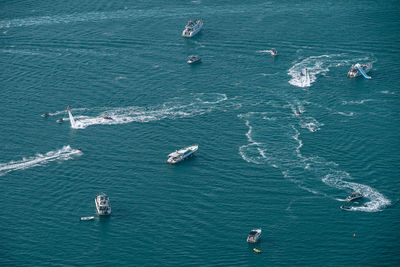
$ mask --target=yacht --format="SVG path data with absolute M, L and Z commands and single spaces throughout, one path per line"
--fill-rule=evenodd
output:
M 367 79 L 371 79 L 371 77 L 366 74 L 372 69 L 372 62 L 371 62 L 364 64 L 360 64 L 358 63 L 354 65 L 352 65 L 347 75 L 349 77 L 353 78 L 361 75 L 365 77 Z
M 198 150 L 198 145 L 192 145 L 181 149 L 171 153 L 168 155 L 168 159 L 167 162 L 171 164 L 174 164 L 179 162 L 187 158 L 192 155 L 192 154 Z
M 260 239 L 262 231 L 261 229 L 253 229 L 253 231 L 252 229 L 248 235 L 247 240 L 248 243 L 254 243 L 258 242 L 259 238 Z
M 203 25 L 203 21 L 201 20 L 190 20 L 185 27 L 185 28 L 182 33 L 182 36 L 185 37 L 192 37 L 196 35 L 201 29 Z
M 105 193 L 100 193 L 95 199 L 96 208 L 99 215 L 110 215 L 111 213 L 111 208 L 109 198 Z
M 346 198 L 346 201 L 350 202 L 351 201 L 358 200 L 363 198 L 363 195 L 360 193 L 358 192 L 354 192 Z
M 197 55 L 192 55 L 188 57 L 188 61 L 187 62 L 188 64 L 192 64 L 201 62 L 201 57 Z

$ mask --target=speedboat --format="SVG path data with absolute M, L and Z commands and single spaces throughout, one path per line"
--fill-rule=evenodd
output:
M 49 116 L 49 114 L 47 113 L 45 113 L 41 115 L 41 117 L 45 117 L 44 118 Z
M 203 25 L 203 21 L 201 20 L 190 20 L 185 27 L 185 28 L 182 33 L 182 36 L 185 37 L 192 37 L 196 35 L 201 29 Z
M 192 155 L 192 154 L 198 150 L 198 145 L 192 145 L 181 149 L 171 153 L 168 155 L 168 159 L 167 162 L 171 164 L 174 164 L 179 162 L 187 158 Z
M 197 63 L 201 62 L 201 57 L 197 55 L 192 55 L 188 57 L 188 59 L 187 63 L 190 64 Z
M 63 123 L 64 122 L 63 118 L 58 119 L 56 122 L 59 123 Z
M 95 201 L 97 212 L 100 215 L 110 215 L 111 213 L 111 208 L 109 198 L 105 193 L 100 193 L 95 199 Z
M 259 238 L 260 239 L 262 231 L 261 229 L 253 229 L 253 231 L 252 229 L 248 235 L 247 240 L 248 243 L 254 243 L 258 242 Z
M 359 64 L 359 63 L 352 65 L 348 73 L 347 74 L 348 77 L 353 78 L 361 75 L 365 77 L 367 79 L 371 79 L 371 77 L 366 74 L 372 69 L 372 62 L 368 62 L 370 63 L 363 64 Z
M 350 211 L 351 209 L 351 207 L 342 205 L 342 206 L 339 207 L 343 210 L 345 210 Z
M 93 220 L 94 218 L 94 216 L 90 216 L 88 217 L 81 217 L 80 220 L 83 221 Z
M 102 117 L 107 120 L 112 120 L 112 117 L 106 116 Z
M 350 202 L 351 201 L 358 200 L 363 198 L 363 195 L 360 193 L 358 192 L 354 192 L 346 198 L 346 201 Z
M 274 48 L 272 48 L 269 52 L 271 56 L 275 56 L 278 55 L 278 51 Z

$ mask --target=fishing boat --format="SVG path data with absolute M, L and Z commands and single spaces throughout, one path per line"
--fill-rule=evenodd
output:
M 348 202 L 358 200 L 363 198 L 363 195 L 361 193 L 357 192 L 354 192 L 346 198 L 346 202 L 347 200 Z
M 171 164 L 174 164 L 184 160 L 185 159 L 189 157 L 198 150 L 198 145 L 193 145 L 181 149 L 171 153 L 168 155 L 168 159 L 167 162 Z
M 182 36 L 185 37 L 192 37 L 194 36 L 202 29 L 203 25 L 203 21 L 201 20 L 190 20 L 185 27 L 185 28 L 182 33 Z
M 97 212 L 100 215 L 110 215 L 111 213 L 111 208 L 109 198 L 105 193 L 100 193 L 95 199 L 95 201 Z
M 187 63 L 189 64 L 200 63 L 201 61 L 201 57 L 197 55 L 192 55 L 188 57 L 188 59 Z
M 261 228 L 259 229 L 252 229 L 248 235 L 247 240 L 248 243 L 254 243 L 258 242 L 259 238 L 260 239 L 262 231 Z
M 368 62 L 370 63 L 363 64 L 359 64 L 359 63 L 352 65 L 348 73 L 347 74 L 348 77 L 352 78 L 357 77 L 361 75 L 365 78 L 367 79 L 371 79 L 371 77 L 366 74 L 372 69 L 372 62 Z

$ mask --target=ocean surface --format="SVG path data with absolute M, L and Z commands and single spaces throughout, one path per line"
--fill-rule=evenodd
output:
M 400 248 L 400 6 L 398 1 L 113 1 L 16 1 L 0 2 L 0 189 L 1 201 L 0 224 L 0 266 L 227 266 L 400 266 Z M 195 156 L 179 165 L 166 164 L 167 154 L 191 144 L 200 144 Z M 111 196 L 112 216 L 99 218 L 96 214 L 94 199 L 101 191 Z M 359 77 L 350 80 L 346 75 L 352 64 L 374 62 L 370 80 Z M 204 22 L 203 31 L 190 40 L 182 38 L 181 33 L 189 18 L 201 18 Z M 245 243 L 248 231 L 259 226 L 263 231 L 261 242 L 255 245 Z M 348 203 L 343 200 L 354 190 L 366 196 L 357 203 Z M 190 54 L 199 54 L 203 60 L 201 64 L 189 65 L 185 62 Z M 76 127 L 71 128 L 66 110 L 68 104 L 77 122 Z M 307 69 L 311 78 L 305 83 L 299 73 Z M 266 51 L 275 47 L 280 54 L 273 59 Z M 79 221 L 80 216 L 96 216 L 94 221 Z M 351 205 L 351 211 L 340 210 L 341 205 Z M 253 247 L 263 250 L 261 254 L 254 254 Z M 58 118 L 64 118 L 64 124 L 55 123 Z M 49 113 L 50 117 L 42 118 L 41 113 Z

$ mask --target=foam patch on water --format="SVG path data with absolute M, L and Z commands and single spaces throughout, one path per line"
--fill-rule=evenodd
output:
M 342 105 L 360 105 L 368 102 L 375 101 L 374 99 L 364 99 L 362 100 L 358 100 L 346 101 L 342 101 Z
M 38 154 L 35 156 L 27 158 L 23 158 L 22 160 L 16 161 L 11 161 L 7 163 L 0 163 L 0 176 L 2 176 L 9 172 L 13 171 L 26 169 L 47 164 L 47 163 L 58 160 L 69 160 L 74 156 L 78 156 L 82 154 L 81 150 L 73 149 L 68 145 L 58 150 L 50 151 L 44 154 Z
M 291 114 L 294 113 L 293 109 L 299 110 L 294 104 L 289 104 L 280 111 L 276 108 L 274 112 L 251 112 L 237 116 L 244 121 L 248 129 L 246 136 L 248 143 L 239 147 L 239 153 L 243 160 L 255 164 L 267 164 L 280 170 L 285 178 L 295 183 L 298 187 L 311 193 L 325 196 L 333 199 L 337 199 L 332 193 L 332 188 L 344 191 L 342 195 L 346 195 L 351 191 L 356 191 L 361 193 L 365 196 L 366 202 L 362 206 L 354 207 L 350 210 L 369 212 L 376 212 L 391 204 L 390 200 L 375 189 L 367 185 L 350 182 L 353 178 L 339 167 L 336 163 L 327 161 L 323 158 L 317 156 L 309 157 L 302 155 L 301 151 L 303 143 L 300 137 L 301 133 L 295 126 L 298 117 Z M 323 125 L 311 117 L 306 117 L 303 121 L 305 128 L 315 129 Z M 329 187 L 320 186 L 316 189 L 319 181 Z M 264 129 L 264 131 L 256 133 L 258 129 Z M 269 123 L 268 128 L 265 128 L 265 123 Z
M 124 124 L 134 122 L 138 122 L 142 123 L 161 120 L 164 119 L 173 119 L 197 116 L 210 112 L 219 107 L 220 104 L 228 99 L 225 94 L 216 93 L 203 94 L 194 94 L 184 98 L 175 98 L 161 105 L 145 107 L 134 106 L 115 108 L 104 108 L 82 109 L 88 113 L 101 112 L 94 116 L 82 115 L 78 114 L 80 109 L 72 109 L 71 111 L 75 119 L 75 123 L 71 128 L 80 129 L 84 129 L 93 125 L 113 125 Z M 64 111 L 59 111 L 52 114 L 66 113 Z M 111 119 L 104 119 L 105 116 L 113 118 Z M 67 121 L 70 119 L 66 118 L 63 120 Z
M 312 85 L 317 79 L 318 75 L 326 75 L 327 72 L 329 72 L 330 68 L 335 67 L 354 64 L 355 62 L 364 61 L 369 59 L 368 57 L 360 58 L 356 58 L 350 59 L 344 54 L 332 54 L 330 55 L 310 56 L 294 64 L 288 71 L 288 75 L 291 76 L 289 83 L 294 86 L 301 87 L 308 87 Z M 306 68 L 309 74 L 309 79 L 307 80 L 305 75 L 299 75 L 301 73 L 305 74 Z

